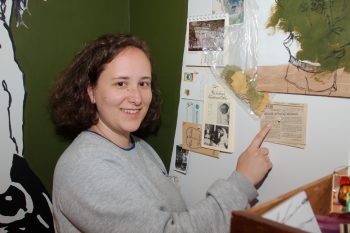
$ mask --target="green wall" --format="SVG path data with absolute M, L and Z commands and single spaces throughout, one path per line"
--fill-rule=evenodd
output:
M 29 2 L 29 8 L 30 14 L 24 13 L 24 20 L 28 28 L 22 26 L 17 28 L 12 24 L 13 35 L 16 47 L 17 60 L 25 74 L 25 82 L 27 95 L 25 105 L 24 130 L 24 155 L 31 167 L 49 191 L 51 191 L 53 170 L 58 157 L 69 143 L 55 134 L 48 110 L 48 98 L 53 82 L 64 67 L 68 65 L 74 54 L 82 48 L 85 42 L 93 39 L 99 35 L 110 32 L 130 32 L 129 17 L 129 0 L 105 0 L 101 1 L 67 0 L 56 1 L 52 0 L 45 1 L 38 0 Z
M 150 47 L 155 67 L 155 71 L 157 78 L 157 82 L 160 89 L 163 101 L 162 110 L 162 123 L 158 135 L 147 138 L 147 140 L 154 148 L 163 160 L 164 164 L 168 168 L 170 164 L 171 155 L 175 132 L 180 89 L 181 71 L 185 36 L 187 12 L 187 0 L 166 1 L 162 0 L 154 0 L 150 1 L 130 1 L 130 28 L 132 33 L 138 35 L 146 40 Z
M 18 28 L 12 25 L 13 36 L 16 47 L 16 53 L 17 59 L 25 75 L 26 93 L 24 124 L 24 155 L 32 168 L 42 181 L 46 188 L 51 192 L 54 167 L 58 158 L 69 143 L 55 134 L 54 127 L 50 119 L 48 108 L 48 97 L 53 83 L 62 69 L 68 65 L 74 54 L 81 49 L 86 41 L 90 41 L 99 35 L 111 32 L 131 32 L 143 38 L 149 43 L 155 65 L 155 69 L 163 99 L 162 124 L 157 136 L 150 136 L 147 140 L 159 153 L 168 168 L 169 165 L 175 131 L 183 49 L 186 23 L 187 0 L 167 1 L 154 0 L 144 1 L 116 0 L 91 1 L 75 0 L 46 1 L 38 0 L 29 2 L 30 14 L 24 13 L 24 20 L 28 28 L 22 26 Z

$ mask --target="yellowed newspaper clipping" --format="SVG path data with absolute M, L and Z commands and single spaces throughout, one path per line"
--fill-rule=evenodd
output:
M 271 123 L 272 127 L 265 140 L 265 141 L 273 143 L 286 145 L 300 148 L 304 148 L 306 144 L 306 137 L 307 115 L 307 105 L 298 103 L 290 103 L 274 102 L 269 104 L 266 108 L 261 120 L 261 127 L 267 123 Z

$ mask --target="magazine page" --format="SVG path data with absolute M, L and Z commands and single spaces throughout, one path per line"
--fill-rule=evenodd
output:
M 224 152 L 228 152 L 232 153 L 234 149 L 234 126 L 235 106 L 235 102 L 233 98 L 227 94 L 223 88 L 219 85 L 215 84 L 205 85 L 204 99 L 202 131 L 202 146 L 208 148 Z

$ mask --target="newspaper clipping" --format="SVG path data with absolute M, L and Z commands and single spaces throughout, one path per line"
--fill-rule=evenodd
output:
M 306 135 L 307 113 L 307 105 L 305 104 L 275 102 L 268 105 L 261 120 L 261 124 L 262 126 L 268 123 L 272 124 L 272 127 L 265 140 L 265 141 L 273 143 L 286 145 L 300 148 L 304 148 L 306 144 Z
M 225 152 L 233 152 L 234 148 L 234 127 L 235 103 L 232 97 L 226 94 L 224 90 L 221 86 L 216 84 L 215 84 L 205 86 L 204 101 L 204 109 L 202 129 L 202 147 L 208 148 Z

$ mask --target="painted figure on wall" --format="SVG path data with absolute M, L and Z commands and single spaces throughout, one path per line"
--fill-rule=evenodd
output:
M 287 36 L 282 43 L 288 55 L 288 60 L 286 65 L 282 65 L 271 67 L 260 67 L 258 71 L 259 76 L 258 83 L 258 89 L 264 91 L 318 95 L 350 97 L 350 38 L 349 40 L 350 28 L 348 24 L 350 17 L 350 7 L 346 0 L 295 0 L 291 1 L 285 0 L 276 0 L 270 17 L 267 23 L 267 28 L 284 32 Z M 298 48 L 296 52 L 292 51 L 291 47 Z
M 0 233 L 11 232 L 53 232 L 53 227 L 51 211 L 51 201 L 41 183 L 31 170 L 23 157 L 23 114 L 25 93 L 23 73 L 16 61 L 10 23 L 12 14 L 15 15 L 17 26 L 23 25 L 22 15 L 27 9 L 28 0 L 0 0 L 0 67 L 0 80 L 1 84 L 0 91 L 0 193 Z

